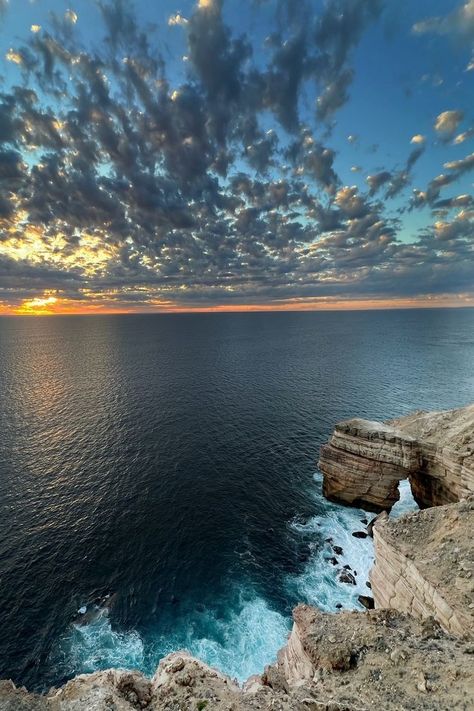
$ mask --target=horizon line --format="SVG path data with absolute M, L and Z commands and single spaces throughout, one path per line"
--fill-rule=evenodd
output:
M 87 310 L 56 311 L 48 310 L 40 311 L 0 310 L 0 317 L 12 318 L 24 317 L 87 316 L 118 315 L 122 316 L 145 315 L 208 314 L 225 313 L 304 313 L 329 312 L 378 311 L 447 309 L 474 308 L 474 303 L 396 303 L 379 305 L 375 302 L 370 305 L 330 304 L 308 307 L 285 307 L 257 305 L 231 307 L 223 306 L 158 309 L 106 309 L 101 310 L 92 308 Z

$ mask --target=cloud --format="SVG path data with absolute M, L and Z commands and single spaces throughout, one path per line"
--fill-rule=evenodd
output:
M 459 110 L 449 110 L 443 112 L 438 115 L 435 121 L 434 128 L 435 130 L 440 136 L 449 138 L 457 129 L 464 117 L 464 113 Z
M 77 13 L 70 9 L 69 9 L 65 12 L 64 16 L 66 20 L 72 24 L 76 24 L 78 17 Z
M 390 181 L 392 177 L 391 173 L 385 170 L 378 173 L 371 175 L 367 176 L 366 181 L 369 186 L 370 190 L 370 195 L 374 195 L 383 185 Z
M 177 14 L 171 15 L 168 19 L 168 25 L 171 26 L 184 26 L 188 24 L 188 20 L 183 16 L 179 13 L 175 13 Z
M 458 145 L 464 143 L 465 141 L 470 139 L 474 134 L 474 128 L 472 128 L 460 134 L 458 134 L 453 140 L 453 144 Z
M 467 0 L 467 2 L 463 2 L 460 6 L 450 13 L 444 16 L 436 16 L 419 21 L 413 25 L 413 32 L 416 34 L 429 34 L 448 35 L 454 38 L 469 41 L 474 41 L 474 0 Z
M 21 64 L 23 63 L 23 59 L 22 54 L 16 51 L 12 48 L 11 48 L 6 52 L 5 56 L 7 60 L 13 63 L 17 64 Z
M 444 166 L 447 170 L 454 171 L 457 177 L 469 171 L 474 169 L 474 153 L 471 154 L 462 159 L 446 162 Z
M 425 136 L 424 136 L 420 134 L 416 134 L 411 138 L 410 143 L 413 144 L 419 145 L 424 144 L 426 140 Z
M 472 252 L 469 240 L 471 200 L 463 193 L 442 199 L 441 192 L 472 168 L 472 157 L 446 161 L 443 172 L 414 194 L 413 206 L 430 205 L 436 212 L 434 224 L 407 243 L 400 240 L 401 218 L 384 204 L 387 198 L 402 197 L 427 142 L 414 135 L 407 159 L 389 168 L 381 165 L 367 176 L 367 188 L 344 184 L 337 168 L 343 161 L 332 144 L 328 125 L 347 98 L 353 76 L 352 53 L 366 28 L 379 17 L 382 3 L 358 0 L 330 0 L 326 3 L 281 3 L 263 49 L 228 25 L 219 0 L 195 6 L 186 23 L 178 12 L 169 24 L 182 26 L 189 59 L 180 80 L 168 69 L 150 32 L 142 26 L 125 0 L 99 1 L 103 40 L 94 49 L 83 44 L 73 20 L 58 16 L 10 51 L 19 58 L 22 82 L 3 83 L 0 101 L 0 299 L 99 299 L 137 306 L 163 304 L 270 303 L 279 299 L 380 294 L 389 295 L 454 289 L 468 283 Z M 462 117 L 450 121 L 452 136 Z M 434 272 L 444 273 L 436 284 Z
M 314 35 L 314 42 L 319 51 L 313 61 L 316 83 L 323 88 L 316 102 L 318 117 L 324 120 L 328 120 L 334 112 L 346 102 L 348 97 L 348 90 L 353 78 L 353 71 L 348 63 L 352 51 L 359 41 L 366 27 L 380 16 L 382 9 L 382 2 L 378 0 L 352 0 L 344 3 L 337 0 L 331 0 L 327 4 L 325 11 L 317 20 L 316 29 Z

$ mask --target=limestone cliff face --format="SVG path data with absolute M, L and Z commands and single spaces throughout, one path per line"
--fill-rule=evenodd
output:
M 164 657 L 151 680 L 136 672 L 113 669 L 79 677 L 43 696 L 32 694 L 8 681 L 0 682 L 0 711 L 200 711 L 367 711 L 376 707 L 390 711 L 471 710 L 474 693 L 474 555 L 472 533 L 474 526 L 474 495 L 458 503 L 441 505 L 391 521 L 385 512 L 373 525 L 375 561 L 370 580 L 377 609 L 366 612 L 323 613 L 312 607 L 300 604 L 293 612 L 294 624 L 286 646 L 279 652 L 277 663 L 239 687 L 236 682 L 182 651 Z M 417 413 L 386 424 L 355 420 L 337 425 L 330 443 L 322 448 L 320 465 L 324 475 L 324 491 L 329 498 L 378 510 L 390 508 L 396 499 L 399 480 L 408 476 L 421 505 L 439 504 L 458 499 L 474 490 L 474 405 L 460 410 L 441 413 Z
M 420 453 L 416 441 L 393 427 L 382 423 L 358 419 L 353 419 L 336 425 L 334 432 L 328 444 L 321 447 L 319 466 L 324 476 L 323 493 L 328 499 L 378 512 L 384 509 L 390 509 L 398 498 L 398 483 L 420 468 Z
M 323 489 L 326 496 L 332 500 L 378 512 L 390 509 L 398 498 L 397 486 L 400 480 L 409 478 L 415 499 L 421 508 L 455 502 L 474 492 L 474 404 L 464 408 L 442 412 L 416 413 L 385 423 L 357 419 L 338 423 L 328 444 L 322 446 L 319 465 L 324 477 Z
M 422 508 L 456 502 L 474 492 L 474 404 L 464 408 L 440 412 L 423 412 L 415 413 L 391 422 L 390 424 L 419 443 L 421 459 L 421 468 L 410 476 L 412 491 L 417 502 Z
M 474 497 L 457 504 L 437 507 L 407 515 L 399 519 L 389 519 L 387 515 L 378 518 L 373 528 L 375 555 L 375 564 L 370 574 L 373 595 L 376 608 L 392 608 L 407 612 L 418 618 L 433 616 L 448 633 L 461 638 L 474 640 L 474 558 L 472 536 L 474 528 Z

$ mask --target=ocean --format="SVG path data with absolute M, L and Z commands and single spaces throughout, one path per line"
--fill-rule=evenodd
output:
M 114 666 L 139 669 L 151 675 L 162 655 L 183 647 L 239 680 L 264 669 L 287 639 L 293 605 L 307 601 L 329 611 L 358 607 L 357 595 L 369 593 L 366 582 L 372 559 L 372 541 L 352 537 L 352 531 L 364 529 L 365 513 L 325 502 L 317 466 L 319 446 L 329 437 L 336 421 L 353 416 L 384 420 L 417 409 L 445 409 L 474 402 L 474 309 L 434 309 L 358 312 L 192 314 L 0 318 L 0 676 L 41 691 L 76 674 Z M 357 571 L 357 586 L 339 582 L 337 570 L 345 563 Z M 343 548 L 336 567 L 327 559 L 335 555 L 328 538 Z M 405 485 L 399 511 L 412 505 Z

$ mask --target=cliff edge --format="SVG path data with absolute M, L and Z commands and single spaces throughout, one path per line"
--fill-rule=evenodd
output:
M 370 578 L 376 608 L 392 608 L 409 613 L 418 618 L 434 617 L 446 632 L 457 637 L 474 641 L 474 551 L 472 537 L 474 526 L 474 497 L 456 504 L 436 507 L 408 514 L 398 519 L 391 519 L 385 514 L 378 518 L 373 528 L 375 559 Z
M 267 667 L 262 675 L 253 676 L 241 687 L 234 681 L 184 652 L 176 652 L 162 659 L 152 680 L 138 672 L 113 669 L 76 677 L 59 689 L 52 689 L 46 695 L 35 695 L 9 681 L 0 681 L 0 711 L 204 711 L 368 711 L 376 707 L 394 711 L 471 711 L 474 697 L 474 553 L 472 535 L 474 524 L 474 496 L 466 496 L 473 488 L 474 407 L 438 413 L 418 413 L 386 423 L 353 420 L 337 425 L 330 443 L 321 449 L 321 463 L 328 497 L 383 511 L 373 525 L 375 564 L 370 575 L 376 609 L 365 612 L 324 613 L 304 604 L 293 610 L 294 626 L 275 664 Z M 391 520 L 384 510 L 395 503 L 399 479 L 409 477 L 421 503 L 444 504 Z
M 137 672 L 111 670 L 77 677 L 58 690 L 53 689 L 45 696 L 34 695 L 7 682 L 0 682 L 0 711 L 136 711 L 141 708 L 150 711 L 291 711 L 369 711 L 375 707 L 390 711 L 455 709 L 461 711 L 471 710 L 474 693 L 474 648 L 468 643 L 446 635 L 432 618 L 420 622 L 396 610 L 376 610 L 365 612 L 322 613 L 310 606 L 300 605 L 293 611 L 294 625 L 287 644 L 279 654 L 277 664 L 267 667 L 263 675 L 250 678 L 242 688 L 230 679 L 183 652 L 174 653 L 163 659 L 151 681 Z

